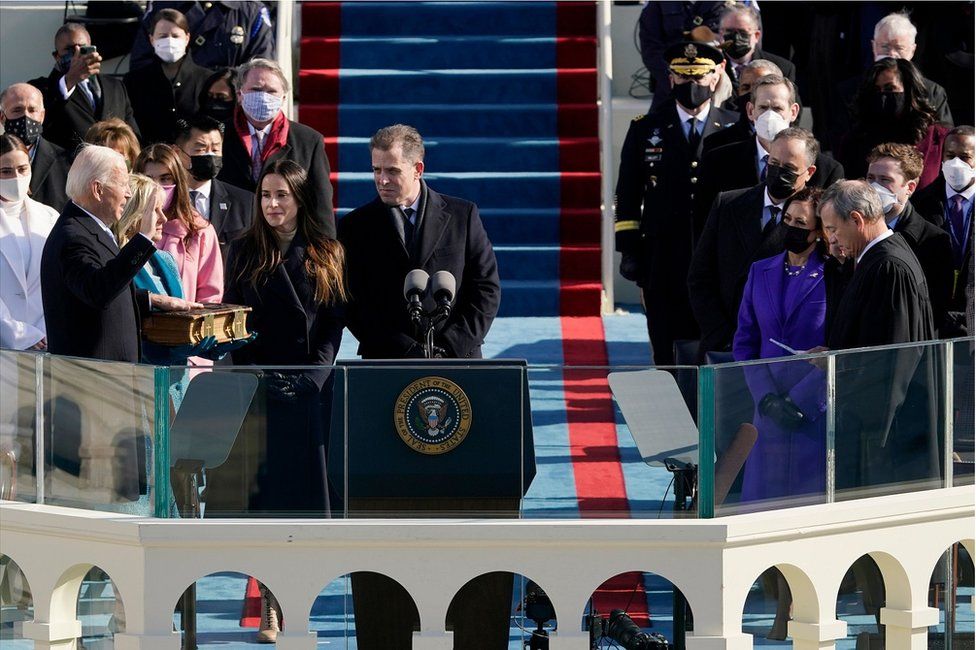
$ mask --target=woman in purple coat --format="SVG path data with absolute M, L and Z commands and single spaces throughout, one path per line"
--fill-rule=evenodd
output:
M 788 228 L 784 253 L 755 262 L 750 269 L 738 315 L 738 327 L 732 344 L 736 362 L 787 356 L 791 353 L 776 343 L 800 351 L 824 345 L 826 305 L 823 250 L 820 221 L 815 212 L 821 190 L 807 187 L 787 203 L 782 221 Z M 796 360 L 744 366 L 745 378 L 756 404 L 753 422 L 758 431 L 758 439 L 745 464 L 741 501 L 823 494 L 825 482 L 825 440 L 823 415 L 826 409 L 825 379 L 822 372 L 807 361 Z

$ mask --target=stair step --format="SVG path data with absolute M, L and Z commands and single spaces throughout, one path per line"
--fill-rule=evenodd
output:
M 599 171 L 599 140 L 595 137 L 573 138 L 522 138 L 500 137 L 425 137 L 425 165 L 428 170 L 440 170 L 456 172 L 501 171 L 549 171 L 559 169 L 566 171 Z M 332 152 L 337 145 L 341 169 L 368 168 L 370 163 L 369 137 L 325 137 L 325 144 Z
M 507 173 L 500 172 L 446 173 L 438 172 L 424 175 L 435 190 L 445 194 L 462 197 L 486 208 L 495 207 L 547 208 L 556 205 L 570 205 L 580 207 L 598 207 L 600 203 L 600 174 L 593 172 L 561 173 L 557 172 Z M 343 207 L 355 207 L 373 200 L 376 194 L 372 173 L 343 172 L 332 176 L 333 185 L 338 185 L 339 198 Z
M 509 103 L 403 104 L 394 106 L 356 103 L 343 103 L 341 108 L 332 103 L 313 103 L 304 98 L 299 110 L 299 118 L 301 122 L 328 135 L 333 134 L 336 122 L 341 125 L 341 133 L 368 137 L 380 128 L 398 122 L 411 124 L 425 137 L 468 136 L 479 133 L 503 133 L 511 137 L 537 137 L 544 134 L 560 134 L 566 137 L 594 137 L 598 131 L 598 110 L 595 103 L 580 103 L 559 105 L 558 110 L 555 103 L 540 103 L 518 104 Z
M 592 35 L 596 28 L 594 7 L 582 2 L 565 3 L 558 12 L 554 2 L 445 2 L 368 2 L 324 3 L 306 2 L 302 3 L 302 31 L 304 36 L 337 36 L 340 32 L 344 36 L 457 35 L 551 35 L 557 32 L 557 19 L 560 35 Z
M 321 103 L 335 101 L 341 96 L 342 101 L 384 104 L 401 104 L 406 98 L 413 102 L 432 103 L 452 103 L 517 100 L 528 102 L 557 101 L 557 69 L 470 69 L 424 70 L 355 69 L 345 68 L 339 69 L 301 69 L 299 73 L 300 96 L 303 102 Z M 597 88 L 595 67 L 583 68 L 558 68 L 559 85 L 558 100 L 568 102 L 595 102 Z
M 600 247 L 586 246 L 500 246 L 495 245 L 494 249 L 498 263 L 500 279 L 504 280 L 529 280 L 534 278 L 584 280 L 595 281 L 600 279 Z
M 527 316 L 565 316 L 594 315 L 599 313 L 602 288 L 598 282 L 569 282 L 560 284 L 559 280 L 533 281 L 509 281 L 502 282 L 502 297 L 498 317 Z
M 417 70 L 455 67 L 460 60 L 469 68 L 554 68 L 558 65 L 568 67 L 591 67 L 596 59 L 596 40 L 595 36 L 539 37 L 513 35 L 499 36 L 470 36 L 444 35 L 387 37 L 371 36 L 314 36 L 301 39 L 301 67 L 311 69 L 332 67 L 339 61 L 344 68 L 368 68 L 376 62 L 378 49 L 388 61 L 395 61 L 398 69 Z

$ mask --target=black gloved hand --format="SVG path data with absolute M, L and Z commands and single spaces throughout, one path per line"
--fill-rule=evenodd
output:
M 619 268 L 621 276 L 630 281 L 636 282 L 643 278 L 643 263 L 637 254 L 631 253 L 623 253 Z
M 788 396 L 781 396 L 773 393 L 769 393 L 760 400 L 758 407 L 759 412 L 770 419 L 785 430 L 791 431 L 800 427 L 806 420 L 801 410 L 792 402 Z
M 318 390 L 318 386 L 306 374 L 288 374 L 280 372 L 272 372 L 265 376 L 265 384 L 268 397 L 274 400 L 289 403 L 294 403 L 304 396 L 310 395 Z

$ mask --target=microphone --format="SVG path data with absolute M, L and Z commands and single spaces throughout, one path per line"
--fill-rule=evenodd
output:
M 441 270 L 435 273 L 431 280 L 431 293 L 438 306 L 438 310 L 443 319 L 449 318 L 452 308 L 452 302 L 454 298 L 456 287 L 456 279 L 450 272 Z
M 411 318 L 414 322 L 419 323 L 423 314 L 422 300 L 427 291 L 429 279 L 429 275 L 421 269 L 414 269 L 407 274 L 405 278 L 403 291 L 404 297 L 408 304 L 407 308 Z

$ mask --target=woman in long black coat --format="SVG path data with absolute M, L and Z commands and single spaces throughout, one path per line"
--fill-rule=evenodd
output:
M 251 502 L 251 510 L 282 512 L 328 517 L 329 504 L 325 465 L 325 449 L 331 398 L 331 370 L 340 342 L 343 325 L 341 306 L 346 300 L 342 244 L 323 233 L 320 219 L 308 210 L 312 203 L 306 171 L 294 161 L 282 160 L 267 166 L 258 182 L 254 221 L 249 230 L 229 248 L 224 301 L 251 306 L 247 329 L 258 334 L 255 341 L 233 353 L 235 365 L 302 366 L 301 370 L 267 370 L 263 374 L 267 413 L 267 454 L 257 482 L 258 492 Z
M 158 11 L 154 16 L 150 28 L 150 40 L 154 46 L 155 56 L 151 64 L 128 72 L 124 77 L 124 83 L 132 104 L 134 117 L 139 127 L 143 144 L 147 145 L 159 142 L 172 143 L 176 133 L 176 121 L 194 115 L 199 109 L 199 97 L 212 71 L 194 63 L 189 53 L 190 31 L 187 20 L 181 12 L 169 8 Z

